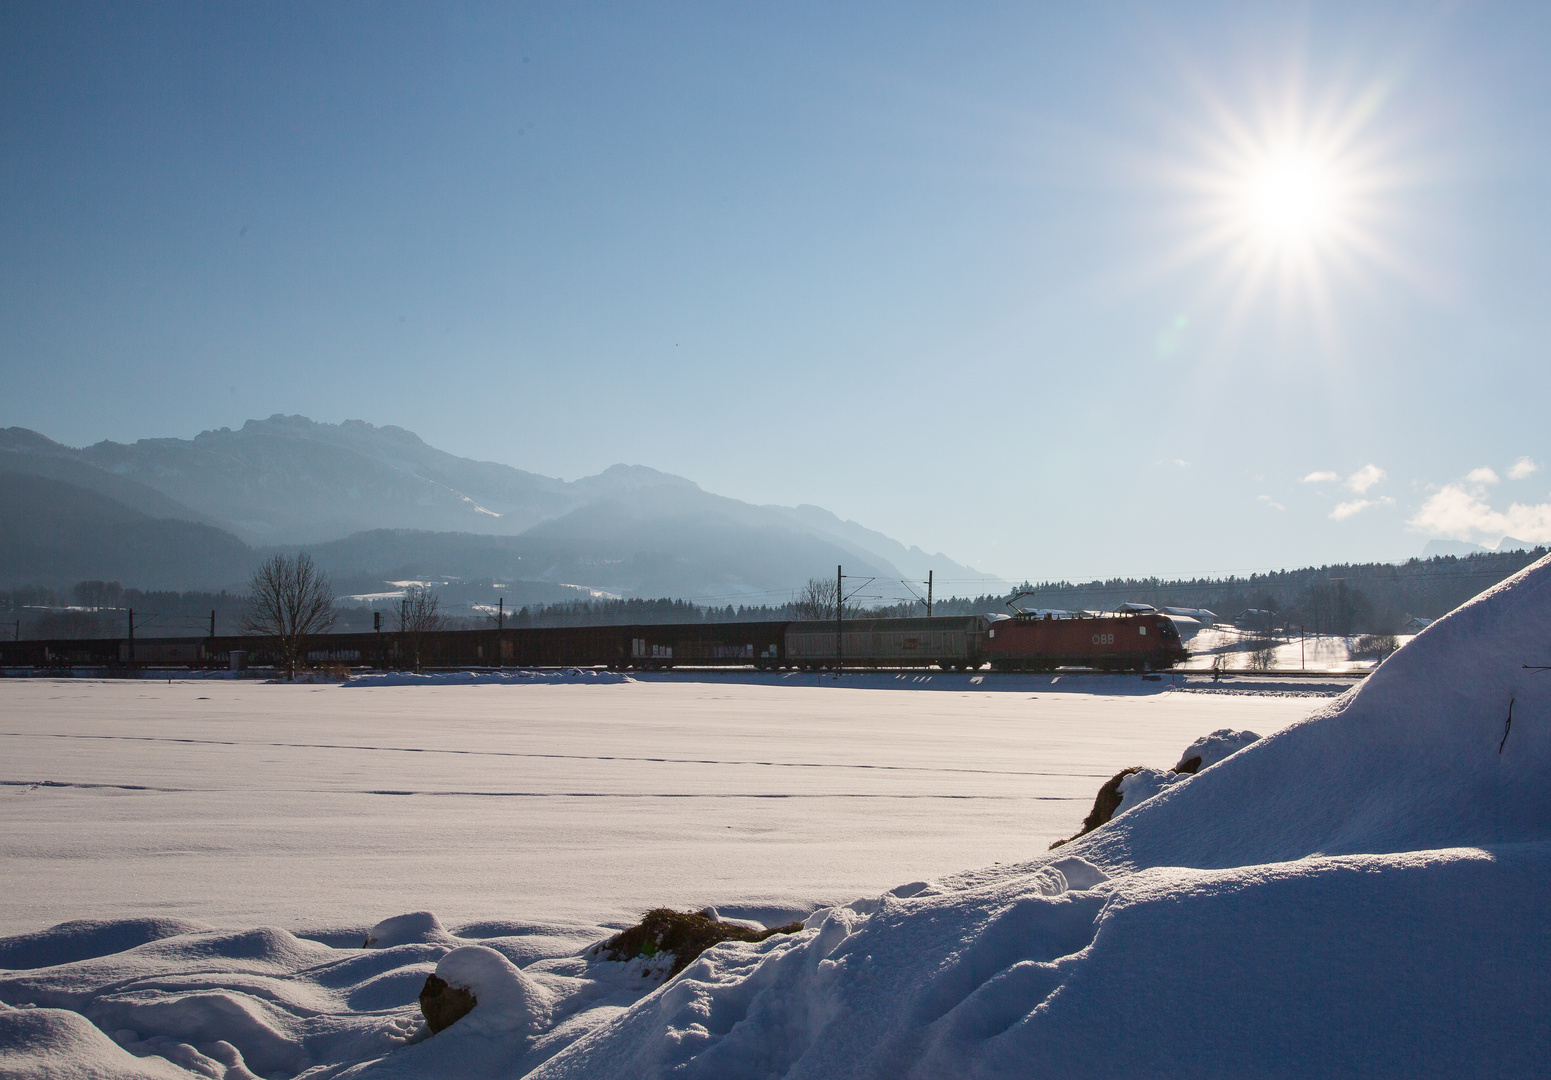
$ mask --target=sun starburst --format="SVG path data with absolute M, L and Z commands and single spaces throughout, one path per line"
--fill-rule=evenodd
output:
M 1225 329 L 1270 303 L 1285 317 L 1311 323 L 1323 335 L 1333 334 L 1335 298 L 1340 283 L 1362 278 L 1363 271 L 1379 268 L 1407 273 L 1385 237 L 1392 199 L 1401 179 L 1393 146 L 1378 125 L 1384 95 L 1370 86 L 1313 100 L 1295 78 L 1284 91 L 1244 101 L 1203 93 L 1204 124 L 1199 113 L 1166 169 L 1184 198 L 1184 235 L 1170 262 L 1207 267 L 1211 294 L 1202 303 L 1224 314 Z

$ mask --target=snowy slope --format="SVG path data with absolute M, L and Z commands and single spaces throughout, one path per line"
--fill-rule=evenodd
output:
M 1531 672 L 1523 666 L 1551 663 L 1551 563 L 1544 559 L 1436 623 L 1387 660 L 1356 692 L 1314 713 L 1306 720 L 1235 755 L 1233 768 L 1212 770 L 1130 815 L 1124 827 L 1105 831 L 1086 842 L 1086 853 L 1106 866 L 1228 866 L 1293 859 L 1316 853 L 1386 852 L 1551 839 L 1551 672 Z M 1517 722 L 1507 731 L 1510 702 Z

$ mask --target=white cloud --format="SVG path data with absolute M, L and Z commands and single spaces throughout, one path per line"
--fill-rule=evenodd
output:
M 1357 514 L 1370 507 L 1393 507 L 1396 503 L 1394 498 L 1387 496 L 1383 496 L 1375 500 L 1362 499 L 1343 502 L 1337 505 L 1328 516 L 1337 521 L 1345 520 Z
M 1338 474 L 1330 471 L 1318 471 L 1310 473 L 1302 478 L 1301 482 L 1307 483 L 1335 482 L 1339 480 Z
M 1525 479 L 1537 472 L 1541 466 L 1530 458 L 1526 456 L 1519 459 L 1508 469 L 1508 475 L 1510 479 L 1517 480 Z
M 1533 543 L 1551 542 L 1551 503 L 1531 505 L 1513 503 L 1504 511 L 1494 510 L 1487 501 L 1486 485 L 1498 479 L 1491 469 L 1476 469 L 1462 482 L 1447 484 L 1431 495 L 1407 524 L 1411 529 L 1428 535 L 1468 541 L 1476 537 L 1490 538 L 1508 535 Z
M 1265 503 L 1272 508 L 1281 511 L 1286 509 L 1283 505 L 1273 500 L 1268 495 L 1262 494 L 1257 496 L 1257 500 Z
M 1372 487 L 1386 476 L 1386 472 L 1370 462 L 1358 470 L 1346 479 L 1346 486 L 1352 491 L 1360 495 L 1364 494 Z
M 1187 467 L 1189 463 L 1185 459 L 1174 458 L 1174 464 L 1179 467 Z

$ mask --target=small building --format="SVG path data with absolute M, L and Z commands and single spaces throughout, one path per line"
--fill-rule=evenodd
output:
M 1170 606 L 1166 606 L 1161 609 L 1163 613 L 1168 615 L 1193 619 L 1205 627 L 1211 627 L 1217 620 L 1217 614 L 1207 609 Z
M 1273 628 L 1278 614 L 1272 610 L 1251 608 L 1242 610 L 1235 616 L 1234 625 L 1241 629 L 1267 631 Z
M 1119 605 L 1116 610 L 1122 614 L 1153 614 L 1157 612 L 1157 608 L 1152 605 L 1143 603 L 1127 602 Z
M 1402 624 L 1400 632 L 1403 634 L 1412 635 L 1419 633 L 1428 626 L 1432 624 L 1435 620 L 1415 616 L 1411 616 Z

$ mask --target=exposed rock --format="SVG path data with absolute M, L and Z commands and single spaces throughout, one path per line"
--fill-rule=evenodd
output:
M 450 1026 L 469 1013 L 477 1003 L 477 999 L 468 989 L 452 986 L 432 972 L 428 977 L 419 995 L 420 1007 L 430 1031 L 435 1034 Z

